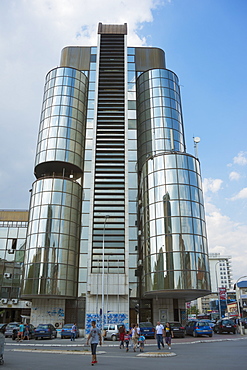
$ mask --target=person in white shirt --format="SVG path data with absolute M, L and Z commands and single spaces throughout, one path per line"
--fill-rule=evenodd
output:
M 161 348 L 161 344 L 164 349 L 164 346 L 163 340 L 164 332 L 164 327 L 158 320 L 155 330 L 155 337 L 157 341 L 158 349 L 160 350 Z
M 75 322 L 72 326 L 71 331 L 71 341 L 75 341 L 76 334 L 77 328 L 76 329 L 76 324 Z
M 130 331 L 131 335 L 131 336 L 133 347 L 134 352 L 136 352 L 136 349 L 138 341 L 138 335 L 136 325 L 137 324 L 133 324 L 133 325 Z
M 96 321 L 92 321 L 92 326 L 90 330 L 90 332 L 87 339 L 87 346 L 91 338 L 91 344 L 92 360 L 91 364 L 94 365 L 96 362 L 97 364 L 96 350 L 98 343 L 102 344 L 101 332 L 100 331 L 96 326 Z
M 141 333 L 141 330 L 138 324 L 136 324 L 136 330 L 139 337 Z

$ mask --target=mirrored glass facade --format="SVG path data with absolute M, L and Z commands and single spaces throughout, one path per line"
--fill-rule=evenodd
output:
M 82 193 L 82 180 L 84 164 L 86 129 L 86 120 L 88 89 L 88 78 L 84 72 L 75 69 L 59 67 L 50 71 L 47 76 L 46 80 L 40 126 L 35 165 L 35 174 L 37 178 L 33 185 L 30 204 L 25 259 L 24 265 L 25 269 L 22 294 L 23 297 L 47 296 L 52 297 L 65 297 L 69 298 L 77 296 L 81 225 Z
M 77 283 L 80 229 L 81 197 L 81 186 L 75 181 L 63 178 L 47 178 L 36 181 L 33 186 L 29 215 L 30 219 L 27 234 L 27 245 L 25 257 L 25 271 L 23 289 L 23 296 L 34 295 L 43 295 L 58 296 L 75 297 L 77 293 Z
M 168 151 L 173 151 L 184 152 L 185 150 L 180 93 L 178 77 L 172 72 L 166 69 L 153 69 L 141 74 L 137 80 L 137 104 L 138 124 L 137 128 L 138 138 L 138 162 L 140 167 L 144 163 L 148 155 L 152 155 Z
M 207 242 L 203 199 L 199 163 L 197 159 L 189 155 L 180 153 L 170 154 L 166 153 L 149 158 L 142 167 L 140 197 L 140 212 L 141 218 L 144 273 L 143 281 L 145 293 L 162 290 L 195 290 L 199 289 L 206 290 L 210 289 L 210 285 Z
M 147 296 L 159 292 L 182 292 L 186 290 L 199 290 L 210 291 L 210 285 L 207 241 L 199 159 L 185 153 L 185 147 L 180 94 L 178 78 L 174 73 L 166 69 L 154 69 L 143 73 L 137 78 L 138 156 L 138 166 L 140 174 L 139 195 L 140 211 L 139 225 L 140 231 L 139 248 L 142 252 L 143 262 L 143 271 L 142 280 L 143 290 Z
M 20 291 L 23 274 L 23 266 L 26 240 L 27 224 L 28 212 L 20 211 L 0 211 L 0 284 L 0 300 L 2 305 L 9 305 L 16 304 L 20 298 Z M 4 314 L 4 318 L 6 319 L 5 311 L 1 313 Z M 15 216 L 18 212 L 18 217 Z
M 80 71 L 70 68 L 62 68 L 61 67 L 52 70 L 47 74 L 43 102 L 35 164 L 35 173 L 36 177 L 53 174 L 54 173 L 67 176 L 72 174 L 75 177 L 80 178 L 83 166 L 85 143 L 85 131 L 88 85 L 88 78 Z M 66 161 L 66 167 L 63 165 Z

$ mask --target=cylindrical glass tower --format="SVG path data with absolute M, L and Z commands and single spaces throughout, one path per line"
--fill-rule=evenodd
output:
M 138 139 L 138 164 L 139 168 L 144 164 L 148 156 L 166 152 L 185 152 L 185 145 L 182 116 L 182 110 L 178 77 L 172 72 L 166 69 L 153 69 L 141 74 L 137 81 L 137 103 L 138 125 L 137 129 Z
M 30 207 L 24 268 L 25 268 L 22 296 L 27 297 L 47 296 L 52 297 L 76 297 L 81 219 L 82 189 L 81 180 L 83 172 L 85 134 L 86 128 L 86 115 L 88 80 L 84 73 L 72 68 L 56 68 L 48 73 L 46 80 L 35 166 L 35 174 L 37 178 L 33 185 Z
M 141 74 L 137 81 L 138 165 L 140 179 L 139 190 L 139 203 L 140 207 L 139 216 L 139 248 L 142 252 L 143 259 L 142 292 L 147 297 L 166 293 L 166 297 L 173 297 L 186 296 L 186 289 L 189 293 L 190 297 L 199 296 L 198 291 L 203 294 L 210 290 L 210 282 L 208 260 L 208 253 L 200 168 L 198 159 L 185 153 L 185 146 L 178 77 L 172 72 L 165 69 L 154 69 Z

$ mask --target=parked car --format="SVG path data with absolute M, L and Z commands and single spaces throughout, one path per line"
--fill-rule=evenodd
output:
M 119 339 L 119 327 L 123 325 L 123 324 L 118 325 L 116 324 L 107 324 L 109 325 L 104 325 L 103 329 L 105 333 L 104 339 L 106 340 L 110 340 L 115 341 Z
M 71 329 L 73 325 L 74 324 L 66 324 L 62 327 L 61 332 L 61 339 L 67 338 L 71 338 Z M 75 337 L 78 338 L 79 336 L 79 330 L 77 329 Z
M 37 328 L 35 330 L 35 337 L 36 341 L 38 338 L 50 338 L 48 339 L 56 338 L 57 336 L 57 331 L 53 325 L 51 324 L 39 324 Z
M 213 330 L 207 322 L 203 320 L 190 320 L 192 321 L 188 321 L 185 328 L 186 334 L 191 335 L 192 335 L 195 337 L 196 337 L 200 335 L 207 335 L 211 338 L 213 334 Z
M 9 322 L 11 323 L 7 324 L 5 332 L 5 338 L 6 338 L 10 337 L 11 338 L 13 334 L 13 330 L 16 329 L 18 329 L 20 324 L 20 322 Z
M 29 326 L 29 339 L 33 339 L 35 336 L 35 329 L 33 325 L 32 324 L 28 324 Z M 19 328 L 19 324 L 18 327 L 17 327 L 13 329 L 12 340 L 16 340 L 18 334 Z M 28 339 L 26 338 L 28 337 L 24 336 L 23 340 Z M 24 331 L 25 333 L 25 330 Z
M 247 317 L 245 318 L 240 319 L 241 321 L 242 326 L 246 329 L 247 329 Z
M 211 326 L 209 327 L 214 328 L 215 324 L 215 323 L 208 319 L 207 319 L 202 320 L 206 322 Z
M 180 324 L 182 323 L 178 322 L 169 322 L 172 330 L 173 332 L 174 337 L 180 337 L 184 338 L 185 336 L 185 327 Z
M 217 321 L 213 329 L 215 333 L 231 333 L 236 334 L 237 327 L 233 320 L 229 319 L 221 319 Z
M 7 324 L 5 323 L 0 323 L 0 331 L 3 335 L 5 333 Z
M 139 325 L 140 329 L 140 333 L 146 337 L 147 338 L 154 338 L 155 334 L 155 329 L 152 323 L 150 322 L 140 322 Z

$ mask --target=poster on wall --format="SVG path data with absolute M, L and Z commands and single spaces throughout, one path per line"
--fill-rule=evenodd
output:
M 159 312 L 159 321 L 163 324 L 167 322 L 168 320 L 168 309 L 160 309 Z

